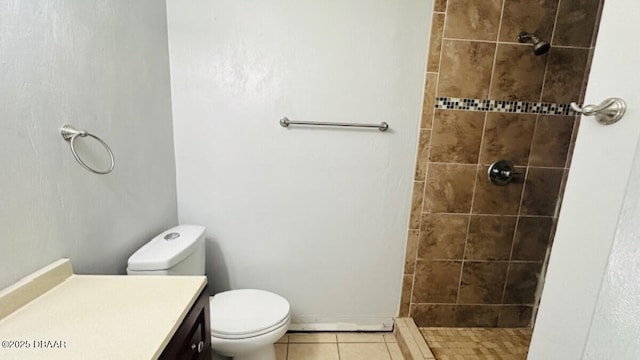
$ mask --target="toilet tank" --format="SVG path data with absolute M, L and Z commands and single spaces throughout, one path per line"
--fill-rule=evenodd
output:
M 161 233 L 148 242 L 128 258 L 127 274 L 132 275 L 204 275 L 205 265 L 205 227 L 194 225 L 179 225 Z

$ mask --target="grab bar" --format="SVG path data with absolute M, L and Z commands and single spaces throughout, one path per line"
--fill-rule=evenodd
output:
M 382 132 L 386 131 L 390 126 L 385 122 L 381 122 L 380 124 L 368 124 L 348 123 L 326 122 L 320 122 L 298 121 L 290 121 L 287 117 L 283 117 L 279 122 L 282 127 L 287 127 L 290 125 L 299 125 L 322 126 L 326 126 L 349 127 L 375 128 Z

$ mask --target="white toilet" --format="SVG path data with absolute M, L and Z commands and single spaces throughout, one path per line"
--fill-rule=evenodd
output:
M 288 301 L 282 297 L 268 291 L 251 289 L 242 289 L 222 292 L 210 297 L 211 339 L 213 359 L 220 358 L 216 354 L 239 360 L 276 360 L 273 344 L 287 332 L 290 322 L 290 307 Z M 129 258 L 127 271 L 128 275 L 204 275 L 205 261 L 205 227 L 190 225 L 179 225 L 158 235 L 138 250 Z

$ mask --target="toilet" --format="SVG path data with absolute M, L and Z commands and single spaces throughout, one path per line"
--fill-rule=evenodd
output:
M 290 307 L 288 301 L 279 295 L 267 291 L 255 289 L 240 289 L 222 292 L 210 297 L 211 346 L 213 359 L 219 359 L 223 356 L 238 360 L 275 360 L 276 356 L 273 344 L 285 334 L 290 324 Z M 193 225 L 180 225 L 163 232 L 137 250 L 128 260 L 127 275 L 204 275 L 205 263 L 205 227 Z

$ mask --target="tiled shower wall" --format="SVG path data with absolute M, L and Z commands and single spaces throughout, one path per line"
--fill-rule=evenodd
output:
M 439 105 L 437 109 L 435 98 L 459 98 L 559 104 L 582 101 L 601 5 L 599 0 L 436 0 L 434 6 L 423 110 L 419 141 L 400 316 L 412 316 L 419 326 L 506 327 L 529 326 L 538 301 L 537 295 L 547 251 L 552 241 L 556 217 L 570 161 L 570 156 L 579 118 L 537 110 L 521 113 L 488 111 L 484 107 L 466 110 Z M 511 160 L 523 175 L 506 186 L 493 186 L 486 177 L 488 165 L 500 159 Z M 535 57 L 531 45 L 517 43 L 517 36 L 523 30 L 552 43 L 550 53 Z

